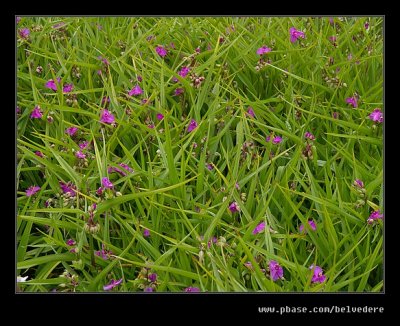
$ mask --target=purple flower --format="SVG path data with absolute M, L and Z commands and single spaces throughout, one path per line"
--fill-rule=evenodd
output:
M 137 96 L 143 94 L 143 91 L 139 85 L 137 85 L 133 87 L 132 90 L 129 91 L 128 95 L 130 96 L 134 95 L 132 96 Z
M 336 36 L 330 36 L 329 39 L 332 43 L 336 42 L 337 39 Z
M 51 89 L 55 91 L 57 91 L 57 86 L 56 82 L 52 79 L 48 80 L 45 84 L 45 87 Z M 61 78 L 59 77 L 55 78 L 57 79 L 57 83 L 60 83 L 61 82 Z
M 21 17 L 17 16 L 16 18 L 16 22 L 18 25 L 21 20 Z
M 162 57 L 165 57 L 167 54 L 167 50 L 162 46 L 157 46 L 155 50 L 156 50 L 157 54 Z
M 273 144 L 278 144 L 282 142 L 282 137 L 279 136 L 275 136 L 272 141 Z
M 61 181 L 60 180 L 59 184 L 64 194 L 69 193 L 71 197 L 74 197 L 76 194 L 75 190 L 76 190 L 75 184 L 74 186 L 71 182 L 68 182 L 67 184 Z
M 152 129 L 156 128 L 155 127 L 155 125 L 154 124 L 150 124 L 146 126 L 149 128 Z
M 104 65 L 108 66 L 109 65 L 109 61 L 105 58 L 101 57 L 103 56 L 98 56 L 98 59 L 102 61 L 104 64 Z
M 178 74 L 182 77 L 184 78 L 189 73 L 190 69 L 190 68 L 185 66 L 183 67 L 182 68 Z
M 283 278 L 283 269 L 279 264 L 279 263 L 273 260 L 272 259 L 269 263 L 269 265 L 270 275 L 273 281 L 275 281 L 281 278 Z
M 248 107 L 247 114 L 253 118 L 255 118 L 255 114 L 253 108 L 252 107 Z
M 137 78 L 138 82 L 142 82 L 143 79 L 142 76 L 138 75 Z
M 107 103 L 110 103 L 110 97 L 108 96 L 104 96 L 102 99 L 101 104 L 103 105 Z
M 311 265 L 310 268 L 311 270 L 314 269 L 314 272 L 312 278 L 312 282 L 315 283 L 322 283 L 326 280 L 326 276 L 324 274 L 323 276 L 323 271 L 321 267 L 317 266 Z
M 188 287 L 184 289 L 184 292 L 191 292 L 189 293 L 196 292 L 200 292 L 200 289 L 196 287 Z
M 155 273 L 150 274 L 148 276 L 148 280 L 153 283 L 156 282 L 157 278 L 157 274 Z
M 107 124 L 111 124 L 115 122 L 115 118 L 114 116 L 111 112 L 106 109 L 105 108 L 102 112 L 100 121 Z
M 238 182 L 235 183 L 235 188 L 238 190 L 240 190 L 240 187 Z
M 163 114 L 159 113 L 156 115 L 156 118 L 159 120 L 163 120 L 164 116 Z
M 346 98 L 346 103 L 350 104 L 354 107 L 352 108 L 357 108 L 358 106 L 357 99 L 358 98 L 354 96 L 352 97 Z
M 89 142 L 87 141 L 83 141 L 82 143 L 78 143 L 80 144 L 78 145 L 80 149 L 84 149 L 88 146 Z
M 67 134 L 71 136 L 72 136 L 77 132 L 78 128 L 76 127 L 70 127 L 66 129 L 65 132 Z
M 315 136 L 311 133 L 307 131 L 304 136 L 306 138 L 311 140 L 315 140 Z
M 111 280 L 111 282 L 107 285 L 103 286 L 103 290 L 106 291 L 112 290 L 112 289 L 120 284 L 121 284 L 123 279 L 119 279 L 121 280 Z
M 175 46 L 174 42 L 171 42 L 169 46 L 171 47 L 169 48 L 175 49 Z
M 184 93 L 184 89 L 182 88 L 176 88 L 174 92 L 174 96 L 178 96 Z
M 212 169 L 213 171 L 213 165 L 211 163 L 207 163 L 209 164 L 206 164 L 206 168 L 211 171 Z
M 96 194 L 99 196 L 101 196 L 103 193 L 104 189 L 101 187 L 100 187 L 96 190 Z
M 122 176 L 126 176 L 126 173 L 124 172 L 120 169 L 116 167 L 109 166 L 107 170 L 108 173 L 110 174 L 114 172 L 120 173 Z
M 71 83 L 72 84 L 65 84 L 63 88 L 63 93 L 68 93 L 72 91 L 74 87 L 75 86 Z
M 217 237 L 213 236 L 211 240 L 208 241 L 208 248 L 211 248 L 211 244 L 216 244 L 218 240 Z
M 266 137 L 266 142 L 269 142 L 271 138 L 270 134 L 269 136 Z
M 308 223 L 312 230 L 315 231 L 317 228 L 315 221 L 313 219 L 309 219 L 311 220 L 308 220 Z M 303 224 L 301 224 L 299 230 L 302 233 L 304 231 L 305 227 Z M 305 230 L 305 234 L 307 231 L 308 230 Z
M 251 262 L 249 261 L 245 263 L 244 262 L 244 266 L 249 269 L 249 270 L 254 271 L 254 269 Z
M 338 119 L 339 117 L 339 113 L 338 112 L 334 112 L 333 111 L 332 116 L 334 119 Z
M 33 195 L 41 189 L 39 186 L 33 186 L 29 187 L 26 191 L 26 196 L 30 197 L 31 196 Z
M 187 132 L 191 132 L 192 131 L 196 128 L 197 128 L 198 124 L 197 123 L 194 119 L 192 119 L 188 127 Z
M 37 118 L 35 119 L 41 119 L 43 115 L 43 113 L 41 109 L 40 110 L 40 106 L 35 106 L 35 107 L 32 112 L 30 116 L 31 119 Z
M 123 163 L 118 164 L 124 169 L 130 172 L 134 172 L 134 170 L 127 165 Z
M 262 223 L 258 224 L 252 232 L 253 235 L 255 235 L 262 232 L 265 228 L 265 222 L 260 222 Z
M 28 38 L 30 34 L 30 30 L 27 28 L 21 28 L 23 29 L 19 29 L 18 34 L 19 32 L 19 36 L 23 39 L 28 39 Z
M 143 236 L 145 237 L 149 237 L 150 235 L 150 231 L 148 229 L 144 229 L 143 232 Z
M 369 116 L 369 119 L 373 121 L 378 123 L 382 123 L 383 121 L 383 114 L 380 108 L 376 108 Z
M 367 31 L 369 28 L 369 24 L 367 21 L 364 25 L 364 27 Z
M 290 35 L 290 42 L 294 43 L 299 38 L 305 38 L 305 33 L 296 29 L 297 28 L 291 27 L 289 31 Z
M 106 188 L 110 189 L 114 187 L 110 180 L 108 179 L 110 178 L 104 177 L 102 179 L 102 184 L 104 188 Z
M 35 153 L 34 154 L 39 157 L 43 158 L 44 156 L 44 154 L 40 151 L 35 151 Z
M 229 205 L 229 209 L 232 213 L 239 212 L 240 210 L 240 208 L 237 202 L 233 201 L 235 202 L 233 202 Z
M 68 239 L 66 242 L 67 245 L 70 246 L 74 246 L 76 243 L 76 241 L 72 239 Z
M 82 159 L 86 158 L 86 155 L 80 150 L 76 152 L 75 155 L 77 158 Z
M 113 253 L 112 252 L 105 249 L 104 244 L 102 244 L 102 249 L 97 251 L 95 251 L 95 255 L 100 257 L 105 260 L 108 260 L 109 259 L 109 255 Z
M 380 219 L 384 218 L 383 217 L 383 213 L 382 215 L 379 210 L 375 210 L 377 211 L 373 211 L 370 215 L 367 221 L 368 224 L 372 224 L 375 220 Z
M 144 292 L 154 292 L 154 289 L 151 287 L 146 287 L 144 290 Z
M 362 181 L 359 179 L 355 179 L 353 184 L 355 184 L 353 185 L 359 188 L 364 188 L 364 184 L 363 181 Z
M 256 53 L 259 55 L 262 55 L 267 53 L 271 51 L 271 48 L 268 47 L 264 45 L 264 46 L 261 47 L 257 49 Z

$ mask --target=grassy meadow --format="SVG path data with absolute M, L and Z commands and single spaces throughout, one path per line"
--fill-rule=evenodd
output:
M 384 291 L 383 254 L 383 17 L 17 17 L 16 28 L 17 95 L 16 112 L 17 143 L 16 290 L 20 292 L 379 292 Z

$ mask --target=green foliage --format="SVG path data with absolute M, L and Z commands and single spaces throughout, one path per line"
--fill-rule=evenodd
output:
M 335 18 L 332 25 L 327 18 L 282 18 L 240 17 L 206 18 L 182 17 L 157 18 L 125 17 L 23 17 L 16 28 L 30 28 L 29 40 L 17 39 L 17 104 L 21 109 L 17 124 L 17 275 L 30 277 L 18 286 L 25 292 L 72 291 L 100 291 L 112 280 L 124 279 L 113 291 L 141 291 L 150 284 L 148 273 L 159 275 L 153 285 L 158 292 L 180 292 L 190 285 L 209 292 L 254 291 L 279 292 L 383 292 L 383 220 L 367 224 L 370 212 L 383 208 L 383 127 L 367 118 L 374 109 L 383 105 L 383 19 L 379 17 Z M 284 268 L 284 279 L 272 281 L 267 264 L 274 259 Z M 61 85 L 73 83 L 73 91 L 64 94 L 61 87 L 54 91 L 45 87 L 46 81 L 61 77 Z M 312 282 L 311 264 L 321 266 L 327 278 L 322 284 Z M 100 123 L 101 111 L 107 107 L 117 119 L 114 126 Z M 59 181 L 76 185 L 76 196 L 63 195 Z M 307 35 L 293 43 L 289 42 L 289 30 L 293 26 Z M 264 44 L 273 50 L 262 57 L 271 61 L 263 66 L 256 51 Z M 115 187 L 97 195 L 103 177 L 109 177 Z M 135 172 L 110 173 L 108 167 L 121 168 L 120 163 L 128 164 Z M 89 141 L 84 160 L 74 155 L 83 141 Z M 31 119 L 30 114 L 37 104 L 44 113 L 42 119 Z M 357 93 L 359 97 L 359 107 L 353 108 L 344 101 Z M 100 229 L 93 233 L 86 231 L 91 215 Z M 26 197 L 25 190 L 34 184 L 42 189 L 31 197 Z M 145 94 L 135 97 L 127 94 L 136 85 L 140 85 Z M 168 54 L 164 59 L 154 51 L 159 44 L 167 48 Z M 352 184 L 357 178 L 366 184 L 364 193 Z M 231 213 L 228 207 L 235 200 L 240 207 L 240 213 Z M 262 221 L 267 227 L 256 236 L 251 232 Z M 280 144 L 265 141 L 268 135 L 284 138 Z M 187 77 L 177 75 L 183 66 L 192 67 Z M 71 125 L 79 128 L 74 137 L 64 133 Z M 200 87 L 193 87 L 191 79 L 205 77 Z M 186 131 L 193 118 L 199 126 L 191 132 Z M 317 231 L 312 231 L 307 222 L 311 218 L 317 223 Z M 316 136 L 314 141 L 305 140 L 307 130 Z M 104 248 L 107 260 L 93 253 Z M 181 96 L 173 95 L 177 87 L 185 89 Z M 255 118 L 246 113 L 249 107 L 253 107 Z M 66 244 L 68 238 L 76 241 L 72 247 Z M 165 115 L 161 121 L 155 117 L 158 113 Z M 298 231 L 301 224 L 305 225 L 305 232 Z M 143 233 L 145 229 L 151 231 L 148 238 Z M 304 152 L 308 143 L 310 157 Z M 40 150 L 45 157 L 34 155 Z M 108 66 L 99 57 L 108 59 Z M 109 96 L 109 103 L 101 101 Z

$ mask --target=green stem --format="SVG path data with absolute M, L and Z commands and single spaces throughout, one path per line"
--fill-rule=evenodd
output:
M 95 263 L 94 250 L 93 238 L 92 234 L 89 234 L 90 249 L 91 257 L 91 264 L 94 268 L 95 267 Z

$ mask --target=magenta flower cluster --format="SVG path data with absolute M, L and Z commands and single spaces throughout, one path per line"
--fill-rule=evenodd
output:
M 383 121 L 383 114 L 380 108 L 376 108 L 369 116 L 369 119 L 373 121 L 374 122 L 378 123 L 382 123 Z
M 367 223 L 370 224 L 371 224 L 380 219 L 383 219 L 383 214 L 378 210 L 376 210 L 372 212 L 367 220 Z
M 353 106 L 353 108 L 357 108 L 358 106 L 358 98 L 355 96 L 351 96 L 353 97 L 346 98 L 346 103 L 347 103 Z
M 252 232 L 253 235 L 255 235 L 262 232 L 265 228 L 265 222 L 260 222 L 262 223 L 258 224 Z
M 31 197 L 29 196 L 33 196 L 36 193 L 41 189 L 39 186 L 33 186 L 29 187 L 26 191 L 26 196 Z
M 109 110 L 105 109 L 104 109 L 101 114 L 101 116 L 100 120 L 102 123 L 109 124 L 113 124 L 115 122 L 115 118 L 114 116 Z
M 72 182 L 65 183 L 61 181 L 59 181 L 59 184 L 61 189 L 64 194 L 68 194 L 72 197 L 74 197 L 76 194 L 76 186 L 71 183 Z
M 118 280 L 116 280 L 112 279 L 110 283 L 106 285 L 103 286 L 103 290 L 105 291 L 109 291 L 116 287 L 122 283 L 123 279 L 122 278 Z
M 138 96 L 144 93 L 143 92 L 143 91 L 139 85 L 137 85 L 133 87 L 128 93 L 129 96 Z
M 321 267 L 312 265 L 311 264 L 310 269 L 313 270 L 313 275 L 311 281 L 314 283 L 321 283 L 325 282 L 326 278 L 326 277 L 323 273 L 323 271 Z
M 31 119 L 41 119 L 43 115 L 43 111 L 41 110 L 40 106 L 35 106 L 35 107 L 32 112 L 30 116 Z
M 283 278 L 283 269 L 279 264 L 279 263 L 274 260 L 271 260 L 269 263 L 270 276 L 273 281 L 276 281 Z
M 295 27 L 291 27 L 289 30 L 290 36 L 290 42 L 294 43 L 295 42 L 300 38 L 304 39 L 305 37 L 305 33 L 296 29 Z
M 156 50 L 157 54 L 162 57 L 165 57 L 167 54 L 168 53 L 165 47 L 161 46 L 157 46 L 155 50 Z
M 264 45 L 264 46 L 261 47 L 257 49 L 256 53 L 259 55 L 261 55 L 265 54 L 269 52 L 271 52 L 271 48 L 268 47 Z
M 229 210 L 233 213 L 239 212 L 240 210 L 240 208 L 237 202 L 235 201 L 231 203 L 228 208 L 229 208 Z
M 284 139 L 280 136 L 274 136 L 272 139 L 272 144 L 276 145 L 282 142 L 283 140 Z M 266 137 L 266 142 L 270 142 L 271 141 L 271 137 L 270 135 Z
M 190 132 L 197 128 L 198 126 L 197 122 L 193 119 L 192 119 L 189 124 L 188 129 L 187 127 L 187 132 Z
M 309 219 L 307 222 L 309 225 L 312 231 L 316 231 L 317 227 L 316 223 L 313 219 Z M 300 233 L 304 233 L 303 232 L 307 233 L 307 229 L 306 231 L 304 224 L 301 224 L 299 228 Z

